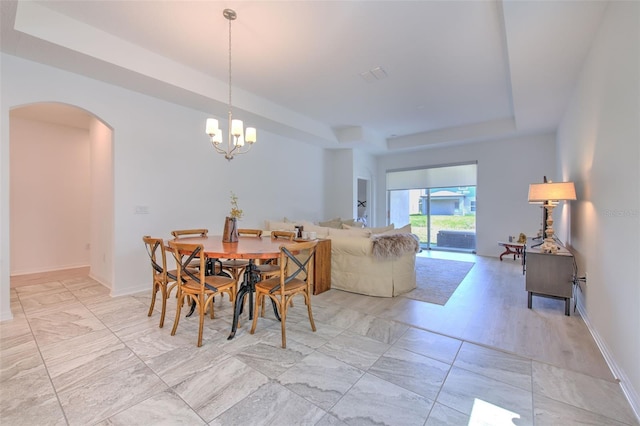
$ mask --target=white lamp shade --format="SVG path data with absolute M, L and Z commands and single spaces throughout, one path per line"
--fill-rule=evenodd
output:
M 221 129 L 217 129 L 212 139 L 212 142 L 217 145 L 218 144 L 222 143 L 222 132 L 219 130 Z
M 218 131 L 218 120 L 212 118 L 208 118 L 206 121 L 206 133 L 211 136 L 217 133 Z
M 231 134 L 237 137 L 243 134 L 243 124 L 242 120 L 237 119 L 233 119 L 231 125 Z
M 250 127 L 249 126 L 246 130 L 245 139 L 249 144 L 252 144 L 256 142 L 257 138 L 257 133 L 256 128 Z
M 239 147 L 240 147 L 244 146 L 245 142 L 243 135 L 240 135 L 235 139 L 234 144 Z
M 533 202 L 560 201 L 561 200 L 576 200 L 575 186 L 573 182 L 561 182 L 559 183 L 548 183 L 530 184 L 529 188 L 528 201 Z

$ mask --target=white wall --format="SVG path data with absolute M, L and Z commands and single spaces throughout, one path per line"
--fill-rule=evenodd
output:
M 640 136 L 640 91 L 639 82 L 640 44 L 639 2 L 609 2 L 604 20 L 587 59 L 558 132 L 558 155 L 561 174 L 576 183 L 577 199 L 564 213 L 570 221 L 570 243 L 581 273 L 589 274 L 579 304 L 582 314 L 640 417 L 640 280 Z
M 114 201 L 113 186 L 113 131 L 98 119 L 92 118 L 89 128 L 91 150 L 90 155 L 91 173 L 90 240 L 90 276 L 104 285 L 110 288 L 113 280 Z
M 167 238 L 171 229 L 186 227 L 208 227 L 213 234 L 222 233 L 223 220 L 230 208 L 229 191 L 233 190 L 238 195 L 240 207 L 245 211 L 242 226 L 263 226 L 265 218 L 302 217 L 319 220 L 325 209 L 323 198 L 325 157 L 324 150 L 301 141 L 295 141 L 258 130 L 258 142 L 249 153 L 227 162 L 221 155 L 215 154 L 204 132 L 204 124 L 208 114 L 166 102 L 81 76 L 2 53 L 0 113 L 2 128 L 0 147 L 0 174 L 2 178 L 0 218 L 0 319 L 9 318 L 9 225 L 8 204 L 9 109 L 17 106 L 42 101 L 60 102 L 74 105 L 93 113 L 113 129 L 114 222 L 113 259 L 106 259 L 105 270 L 113 270 L 111 293 L 117 295 L 148 289 L 148 260 L 141 239 L 145 233 Z M 147 206 L 150 214 L 135 214 L 135 206 Z
M 326 176 L 326 184 L 324 196 L 326 201 L 326 205 L 323 220 L 327 220 L 338 217 L 345 219 L 349 219 L 353 218 L 354 210 L 353 204 L 356 196 L 356 180 L 354 176 L 354 152 L 350 149 L 340 149 L 326 152 L 327 159 L 325 172 Z
M 521 231 L 528 235 L 536 235 L 540 225 L 541 213 L 538 206 L 529 205 L 527 201 L 528 185 L 533 182 L 542 182 L 544 174 L 551 180 L 557 180 L 554 174 L 556 167 L 555 134 L 543 134 L 460 146 L 384 156 L 379 158 L 378 165 L 376 199 L 376 226 L 385 226 L 386 210 L 386 171 L 407 168 L 463 163 L 477 161 L 477 211 L 476 222 L 477 254 L 485 256 L 498 256 L 501 251 L 496 242 L 504 240 L 510 235 L 518 235 Z
M 85 266 L 89 266 L 90 198 L 90 167 L 89 154 L 90 148 L 88 131 L 72 127 L 13 117 L 10 130 L 12 167 L 10 172 L 11 256 L 11 274 L 15 275 Z

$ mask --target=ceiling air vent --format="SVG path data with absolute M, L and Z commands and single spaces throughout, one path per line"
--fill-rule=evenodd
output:
M 360 75 L 365 81 L 369 83 L 384 79 L 388 77 L 388 76 L 385 70 L 381 67 L 376 67 L 368 71 L 360 73 Z

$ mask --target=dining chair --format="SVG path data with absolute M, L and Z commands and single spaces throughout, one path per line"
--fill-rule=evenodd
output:
M 279 258 L 275 258 L 266 260 L 257 266 L 259 272 L 262 280 L 279 274 L 280 270 L 277 262 Z M 293 241 L 295 237 L 295 232 L 291 231 L 271 231 L 271 240 L 289 241 Z
M 152 315 L 154 308 L 158 291 L 160 291 L 162 306 L 159 327 L 163 328 L 166 310 L 166 302 L 171 292 L 177 285 L 177 279 L 178 273 L 176 269 L 170 270 L 167 269 L 167 259 L 165 245 L 163 239 L 159 238 L 154 238 L 150 236 L 143 236 L 143 240 L 151 261 L 152 271 L 152 296 L 148 316 Z
M 278 258 L 274 258 L 272 259 L 267 259 L 260 264 L 256 265 L 261 280 L 267 279 L 276 276 L 280 274 L 280 268 L 278 264 Z M 293 241 L 295 237 L 296 233 L 292 231 L 271 231 L 271 240 Z M 261 316 L 264 316 L 265 304 L 264 305 L 264 298 L 261 307 Z M 293 306 L 293 302 L 291 299 L 290 306 Z
M 227 292 L 232 303 L 235 299 L 236 289 L 236 279 L 218 275 L 206 275 L 206 264 L 208 257 L 203 248 L 203 244 L 194 244 L 182 243 L 175 240 L 169 242 L 177 262 L 179 283 L 178 288 L 178 299 L 175 319 L 171 335 L 175 335 L 179 322 L 182 306 L 185 298 L 197 307 L 199 318 L 199 326 L 197 346 L 202 346 L 202 339 L 204 320 L 207 310 L 210 310 L 210 317 L 214 319 L 214 295 Z M 190 268 L 193 259 L 198 259 L 200 264 L 197 271 Z
M 183 229 L 170 231 L 174 238 L 179 238 L 199 236 L 200 237 L 206 237 L 208 233 L 208 229 L 204 228 L 198 228 L 194 229 Z
M 307 309 L 312 331 L 316 331 L 312 314 L 311 301 L 314 274 L 313 270 L 317 241 L 311 241 L 282 245 L 280 249 L 279 263 L 280 271 L 279 275 L 256 283 L 255 287 L 256 293 L 254 313 L 261 304 L 266 296 L 273 301 L 279 312 L 281 324 L 282 348 L 286 348 L 286 321 L 289 304 L 293 297 L 299 294 L 303 296 Z M 257 326 L 258 315 L 254 315 L 250 333 L 253 334 Z
M 229 259 L 222 262 L 222 266 L 223 270 L 227 271 L 233 278 L 239 281 L 242 274 L 248 265 L 250 261 L 242 259 Z M 260 238 L 262 234 L 262 230 L 258 229 L 242 229 L 238 228 L 238 237 L 251 237 Z
M 196 228 L 192 229 L 183 229 L 171 231 L 171 233 L 175 239 L 193 237 L 206 237 L 208 234 L 208 229 L 204 228 Z M 206 266 L 208 275 L 218 275 L 223 273 L 222 268 L 221 262 L 216 259 L 210 259 Z M 191 266 L 195 268 L 199 267 L 199 264 L 196 258 Z M 230 274 L 224 274 L 230 276 Z

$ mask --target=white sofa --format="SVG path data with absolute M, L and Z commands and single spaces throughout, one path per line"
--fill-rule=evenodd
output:
M 410 227 L 395 229 L 391 226 L 382 228 L 362 228 L 338 229 L 319 226 L 305 221 L 293 222 L 277 222 L 267 221 L 267 230 L 284 230 L 293 229 L 295 225 L 303 225 L 305 231 L 313 231 L 317 233 L 318 238 L 327 238 L 331 240 L 331 288 L 372 296 L 385 297 L 393 297 L 409 291 L 416 287 L 415 257 L 415 251 L 410 251 L 395 257 L 385 258 L 374 256 L 374 240 L 371 236 L 405 234 L 410 233 Z

